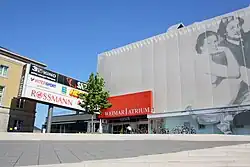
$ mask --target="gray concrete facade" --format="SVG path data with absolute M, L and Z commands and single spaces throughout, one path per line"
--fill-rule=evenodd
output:
M 0 132 L 6 132 L 8 127 L 9 115 L 9 109 L 0 107 Z

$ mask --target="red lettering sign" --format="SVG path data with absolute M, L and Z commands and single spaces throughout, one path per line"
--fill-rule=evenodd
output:
M 64 97 L 60 97 L 49 93 L 40 91 L 32 90 L 31 93 L 31 97 L 35 97 L 35 99 L 47 102 L 54 103 L 59 105 L 63 105 L 63 106 L 65 105 L 72 106 L 73 102 L 73 101 L 69 99 Z
M 112 103 L 112 107 L 108 109 L 102 110 L 101 115 L 100 113 L 99 118 L 108 118 L 123 117 L 134 116 L 151 114 L 153 109 L 153 105 L 152 92 L 150 91 L 144 91 L 146 92 L 141 92 L 130 94 L 123 95 L 110 97 L 108 100 Z

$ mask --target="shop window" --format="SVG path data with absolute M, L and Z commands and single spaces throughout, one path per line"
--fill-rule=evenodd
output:
M 236 128 L 244 128 L 244 125 L 236 125 Z
M 9 67 L 4 65 L 0 65 L 0 76 L 5 77 L 7 77 Z
M 0 86 L 0 106 L 2 104 L 4 92 L 4 86 Z
M 23 125 L 24 121 L 22 120 L 15 120 L 14 123 L 14 128 L 13 126 L 14 131 L 21 131 L 23 129 Z
M 19 108 L 24 108 L 25 103 L 25 99 L 17 99 L 16 107 Z
M 204 125 L 199 124 L 199 129 L 205 129 L 207 127 Z
M 191 127 L 190 122 L 184 122 L 184 127 L 190 128 Z

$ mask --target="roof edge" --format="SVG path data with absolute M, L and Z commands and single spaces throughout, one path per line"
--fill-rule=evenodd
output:
M 140 47 L 141 46 L 150 44 L 154 41 L 156 41 L 160 38 L 165 38 L 165 36 L 167 37 L 180 32 L 180 30 L 185 29 L 189 29 L 193 27 L 197 27 L 197 25 L 202 23 L 203 24 L 205 25 L 208 22 L 213 20 L 215 21 L 219 18 L 223 17 L 225 15 L 231 14 L 235 14 L 242 11 L 243 12 L 250 10 L 250 5 L 245 7 L 226 13 L 210 18 L 200 21 L 192 23 L 192 24 L 182 27 L 184 28 L 176 29 L 172 29 L 174 30 L 164 32 L 147 38 L 140 40 L 135 41 L 124 45 L 119 47 L 114 48 L 110 50 L 104 51 L 98 54 L 97 56 L 101 58 L 104 56 L 116 55 L 118 53 L 131 50 L 131 49 Z
M 0 47 L 0 53 L 1 53 L 10 58 L 12 58 L 23 62 L 28 63 L 34 64 L 44 68 L 48 66 L 47 65 L 43 63 L 37 61 L 24 56 L 22 56 L 7 49 Z

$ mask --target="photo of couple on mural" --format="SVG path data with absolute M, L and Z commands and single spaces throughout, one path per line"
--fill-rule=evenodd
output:
M 229 16 L 221 19 L 217 32 L 211 31 L 205 31 L 198 36 L 195 48 L 197 54 L 195 63 L 197 70 L 197 76 L 208 77 L 210 77 L 212 86 L 213 100 L 213 104 L 215 107 L 223 104 L 227 106 L 246 106 L 250 104 L 249 82 L 250 80 L 250 30 L 244 31 L 243 26 L 245 21 L 241 17 Z M 199 124 L 204 125 L 214 124 L 223 134 L 233 134 L 233 130 L 232 127 L 235 126 L 236 116 L 242 114 L 246 115 L 238 118 L 246 117 L 250 118 L 247 110 L 229 112 L 231 110 L 224 111 L 224 109 L 217 109 L 216 113 L 199 115 L 193 116 L 193 117 Z M 244 124 L 244 120 L 238 120 L 238 123 Z M 204 64 L 209 64 L 209 67 L 204 67 Z M 227 88 L 229 84 L 230 89 Z

